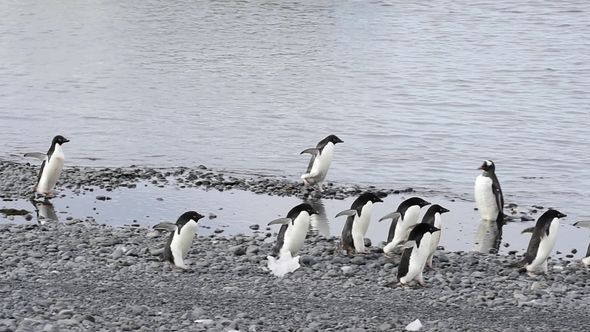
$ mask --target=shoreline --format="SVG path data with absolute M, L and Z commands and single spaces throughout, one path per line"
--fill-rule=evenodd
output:
M 439 271 L 424 269 L 427 288 L 416 287 L 409 289 L 384 287 L 395 278 L 399 256 L 389 259 L 380 254 L 358 255 L 349 259 L 343 251 L 335 251 L 336 239 L 309 235 L 299 255 L 302 267 L 280 279 L 265 269 L 275 239 L 262 234 L 227 236 L 196 236 L 187 259 L 193 270 L 187 272 L 172 268 L 156 256 L 161 252 L 168 234 L 141 227 L 120 227 L 51 223 L 43 225 L 0 224 L 0 295 L 5 299 L 0 306 L 0 331 L 81 331 L 121 330 L 158 331 L 181 330 L 204 331 L 399 331 L 418 318 L 424 326 L 421 331 L 525 331 L 582 330 L 587 326 L 590 295 L 589 272 L 578 262 L 549 259 L 549 275 L 531 278 L 507 266 L 518 258 L 495 254 L 437 251 L 433 263 Z

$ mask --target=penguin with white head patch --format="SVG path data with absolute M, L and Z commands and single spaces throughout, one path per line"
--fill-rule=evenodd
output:
M 279 231 L 277 238 L 276 246 L 273 248 L 274 254 L 280 256 L 289 251 L 293 257 L 301 248 L 308 232 L 311 221 L 311 216 L 318 213 L 309 203 L 303 203 L 296 206 L 289 211 L 286 218 L 281 218 L 271 221 L 268 226 L 278 224 L 282 225 Z
M 408 287 L 411 282 L 416 281 L 421 287 L 426 287 L 423 277 L 423 270 L 430 254 L 430 246 L 432 241 L 432 237 L 434 233 L 439 231 L 439 229 L 427 223 L 419 223 L 414 226 L 409 234 L 408 241 L 404 243 L 403 247 L 405 248 L 402 254 L 401 260 L 398 267 L 397 278 L 400 283 L 403 287 Z
M 495 164 L 490 160 L 485 160 L 481 166 L 477 169 L 484 171 L 476 178 L 474 190 L 475 198 L 478 209 L 483 220 L 494 221 L 500 224 L 503 222 L 503 215 L 504 200 L 502 190 L 498 179 L 495 173 Z
M 204 217 L 204 216 L 194 211 L 188 211 L 181 215 L 178 219 L 175 224 L 165 222 L 152 227 L 155 229 L 171 231 L 161 257 L 164 260 L 169 262 L 174 266 L 187 270 L 191 268 L 183 262 L 186 257 L 196 233 L 198 221 Z
M 418 223 L 418 219 L 421 208 L 430 204 L 430 203 L 419 197 L 412 197 L 400 203 L 396 211 L 389 214 L 381 218 L 379 221 L 391 218 L 392 222 L 389 229 L 387 241 L 387 245 L 383 249 L 385 256 L 390 257 L 389 253 L 393 252 L 396 247 L 407 240 L 411 230 L 411 227 Z
M 329 135 L 318 143 L 315 148 L 310 148 L 303 151 L 299 154 L 308 153 L 312 155 L 306 172 L 301 177 L 301 178 L 306 186 L 313 185 L 317 185 L 320 192 L 323 192 L 322 183 L 324 182 L 332 161 L 335 145 L 339 143 L 343 143 L 343 141 L 335 135 Z
M 370 223 L 373 204 L 379 202 L 383 202 L 383 200 L 374 193 L 370 192 L 365 192 L 358 197 L 352 204 L 350 209 L 342 211 L 335 216 L 336 218 L 344 215 L 348 216 L 342 231 L 341 242 L 342 249 L 346 250 L 347 253 L 350 257 L 355 249 L 357 253 L 366 253 L 365 249 L 364 238 Z
M 429 268 L 434 269 L 432 263 L 433 256 L 440 241 L 442 230 L 442 219 L 441 215 L 451 211 L 437 204 L 433 204 L 433 205 L 429 207 L 422 219 L 422 223 L 426 223 L 439 229 L 439 231 L 432 233 L 431 240 L 430 248 L 430 252 L 427 260 L 427 264 Z
M 39 172 L 36 186 L 34 187 L 34 191 L 47 197 L 55 197 L 53 190 L 61 174 L 65 160 L 65 156 L 61 145 L 70 141 L 61 135 L 57 135 L 53 139 L 50 147 L 46 154 L 40 153 L 26 153 L 24 157 L 31 157 L 39 159 L 43 161 Z
M 550 209 L 538 218 L 535 226 L 522 231 L 522 233 L 532 232 L 531 236 L 524 259 L 520 262 L 513 265 L 514 266 L 526 266 L 527 274 L 530 276 L 535 276 L 534 272 L 540 270 L 546 274 L 547 272 L 547 260 L 553 249 L 557 238 L 559 223 L 559 219 L 566 217 L 566 215 L 556 210 L 552 210 Z

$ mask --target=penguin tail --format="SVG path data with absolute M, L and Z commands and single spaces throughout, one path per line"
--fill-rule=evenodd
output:
M 389 287 L 392 288 L 399 284 L 400 284 L 399 280 L 395 279 L 397 280 L 393 280 L 386 284 L 385 283 L 385 287 Z

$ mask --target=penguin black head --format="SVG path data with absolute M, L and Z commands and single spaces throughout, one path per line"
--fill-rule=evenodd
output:
M 335 146 L 338 143 L 343 143 L 343 142 L 340 138 L 335 135 L 332 134 L 332 135 L 327 136 L 324 140 L 328 142 L 332 142 Z
M 71 141 L 67 139 L 61 135 L 58 135 L 54 137 L 52 141 L 52 146 L 56 144 L 60 144 L 61 145 L 65 143 L 66 143 Z
M 492 174 L 495 170 L 495 165 L 492 160 L 485 160 L 481 166 L 477 169 L 487 172 L 492 172 Z
M 556 210 L 550 209 L 543 214 L 543 216 L 545 216 L 551 220 L 554 218 L 563 218 L 568 216 Z
M 418 223 L 411 231 L 409 236 L 409 240 L 414 240 L 418 237 L 426 233 L 433 233 L 439 231 L 440 231 L 440 229 L 430 224 L 426 223 Z
M 180 226 L 185 224 L 192 220 L 196 222 L 202 218 L 204 217 L 204 216 L 194 211 L 188 211 L 181 215 L 178 219 L 176 223 L 176 225 Z
M 303 203 L 296 206 L 290 210 L 287 216 L 290 218 L 295 219 L 299 214 L 300 213 L 304 211 L 308 213 L 310 216 L 314 214 L 319 214 L 310 204 L 306 203 Z
M 430 205 L 431 203 L 419 197 L 411 197 L 403 202 L 404 204 L 408 206 L 417 205 L 421 207 L 421 208 L 425 206 Z
M 432 209 L 435 211 L 433 212 L 438 212 L 440 214 L 447 213 L 445 212 L 450 212 L 449 210 L 437 204 L 433 204 L 430 209 Z
M 383 202 L 383 200 L 376 194 L 372 192 L 365 192 L 359 196 L 358 200 L 363 202 L 365 203 L 371 201 L 372 203 Z

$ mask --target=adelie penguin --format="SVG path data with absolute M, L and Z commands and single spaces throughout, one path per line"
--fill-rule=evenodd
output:
M 432 262 L 433 256 L 440 241 L 442 230 L 442 219 L 441 215 L 451 211 L 437 204 L 433 204 L 435 205 L 430 206 L 423 217 L 422 222 L 433 226 L 439 230 L 439 231 L 432 233 L 430 247 L 429 255 L 427 259 L 427 264 L 429 268 L 434 269 Z
M 485 160 L 481 166 L 477 169 L 484 171 L 476 178 L 474 190 L 475 199 L 478 209 L 483 220 L 491 221 L 495 221 L 500 225 L 503 221 L 504 214 L 503 213 L 504 200 L 501 187 L 498 179 L 495 173 L 495 164 L 490 160 Z
M 188 211 L 181 215 L 178 219 L 175 224 L 166 222 L 158 224 L 152 228 L 154 229 L 171 231 L 161 257 L 164 260 L 170 262 L 173 266 L 187 270 L 191 268 L 183 262 L 186 257 L 196 233 L 198 221 L 204 217 L 204 216 L 194 211 Z
M 286 218 L 280 218 L 272 221 L 267 225 L 282 225 L 279 231 L 275 247 L 273 249 L 274 254 L 280 256 L 289 251 L 293 257 L 299 251 L 303 244 L 310 226 L 311 216 L 318 213 L 309 203 L 303 203 L 296 206 L 289 211 Z
M 324 182 L 332 161 L 334 152 L 335 145 L 339 143 L 343 143 L 343 141 L 335 135 L 329 135 L 318 143 L 315 148 L 310 148 L 303 151 L 299 154 L 308 153 L 312 155 L 306 172 L 300 177 L 306 186 L 313 185 L 317 185 L 319 191 L 323 193 L 322 183 Z
M 587 269 L 590 265 L 590 244 L 589 244 L 585 255 L 583 259 L 581 261 Z M 590 221 L 580 221 L 573 224 L 576 227 L 581 227 L 590 228 Z
M 440 231 L 439 229 L 427 223 L 419 223 L 413 227 L 409 235 L 408 241 L 403 244 L 404 249 L 398 268 L 397 279 L 403 287 L 408 287 L 412 281 L 416 281 L 421 287 L 426 287 L 423 277 L 423 270 L 430 254 L 430 248 L 433 234 Z M 388 285 L 396 284 L 393 282 Z
M 61 135 L 57 135 L 53 139 L 50 147 L 46 154 L 33 152 L 34 153 L 26 153 L 24 157 L 31 157 L 39 159 L 43 161 L 38 176 L 37 183 L 33 189 L 36 193 L 44 195 L 47 197 L 55 197 L 53 190 L 61 174 L 65 160 L 65 156 L 61 145 L 70 141 Z
M 396 247 L 407 240 L 412 227 L 418 222 L 419 213 L 421 208 L 430 204 L 430 203 L 419 197 L 412 197 L 400 203 L 396 211 L 389 214 L 381 218 L 379 221 L 392 218 L 392 222 L 389 229 L 387 240 L 387 245 L 382 249 L 386 257 L 391 257 L 389 254 L 394 251 Z
M 523 235 L 525 233 L 532 232 L 531 238 L 529 242 L 525 256 L 523 260 L 511 266 L 516 267 L 520 267 L 525 266 L 528 276 L 535 276 L 534 272 L 540 270 L 546 274 L 547 272 L 547 260 L 553 249 L 557 238 L 559 223 L 559 219 L 566 217 L 566 215 L 556 210 L 547 210 L 544 214 L 539 217 L 534 227 L 528 228 L 522 231 Z
M 341 239 L 341 248 L 345 250 L 350 257 L 355 249 L 357 253 L 366 253 L 365 249 L 364 238 L 370 222 L 373 204 L 379 202 L 384 202 L 375 193 L 369 192 L 365 192 L 358 197 L 352 204 L 350 209 L 342 211 L 335 216 L 336 218 L 344 215 L 348 216 L 343 229 Z

